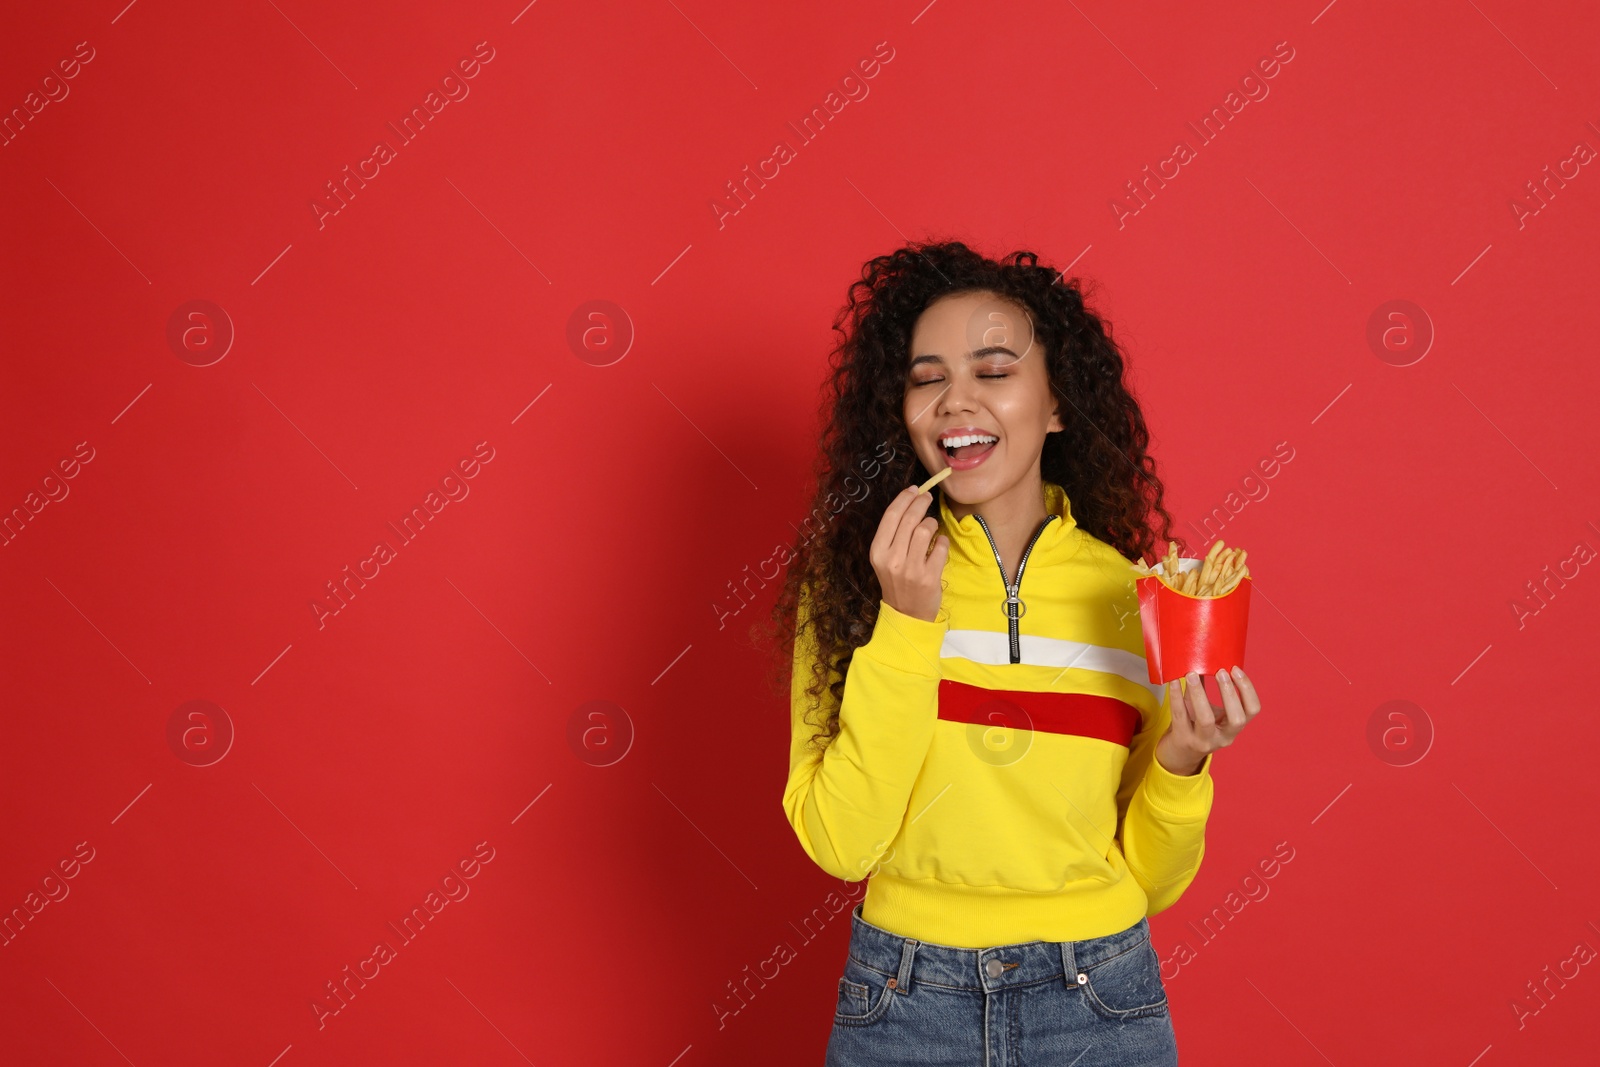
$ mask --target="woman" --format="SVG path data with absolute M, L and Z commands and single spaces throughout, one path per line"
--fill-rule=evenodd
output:
M 1175 1036 L 1146 917 L 1172 905 L 1198 873 L 1212 798 L 1211 760 L 1261 709 L 1244 671 L 1218 672 L 1221 704 L 1212 704 L 1198 675 L 1166 688 L 1149 684 L 1131 561 L 1166 543 L 1171 529 L 1140 409 L 1123 382 L 1124 359 L 1076 287 L 1023 251 L 996 262 L 957 242 L 907 247 L 868 262 L 841 316 L 814 514 L 837 516 L 798 550 L 774 614 L 793 627 L 791 757 L 783 806 L 805 852 L 827 872 L 850 881 L 871 877 L 856 909 L 827 1054 L 829 1067 L 863 1064 L 1176 1064 Z M 949 466 L 937 499 L 914 486 Z

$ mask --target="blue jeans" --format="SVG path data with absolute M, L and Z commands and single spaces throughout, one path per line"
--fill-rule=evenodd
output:
M 1061 942 L 1034 941 L 982 949 L 948 947 L 899 936 L 863 920 L 859 903 L 852 911 L 852 932 L 826 1056 L 826 1067 L 1006 1067 L 1016 1064 L 1038 1067 L 1174 1067 L 1178 1062 L 1174 1029 L 1146 917 L 1122 932 L 1088 940 Z

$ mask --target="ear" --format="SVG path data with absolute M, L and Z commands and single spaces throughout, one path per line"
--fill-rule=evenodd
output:
M 1047 429 L 1047 433 L 1064 431 L 1065 427 L 1060 415 L 1060 402 L 1058 401 L 1053 409 Z

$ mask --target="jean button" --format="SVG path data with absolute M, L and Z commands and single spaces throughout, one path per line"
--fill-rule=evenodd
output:
M 997 959 L 990 959 L 985 966 L 986 972 L 990 978 L 998 978 L 1003 970 L 1002 963 Z
M 1080 972 L 1077 976 L 1077 983 L 1081 985 L 1086 984 L 1088 981 L 1087 974 Z

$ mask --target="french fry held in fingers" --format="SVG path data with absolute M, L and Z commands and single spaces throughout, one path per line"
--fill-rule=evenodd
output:
M 937 485 L 952 474 L 954 469 L 947 466 L 932 476 L 918 487 L 918 493 L 928 492 L 933 487 Z

